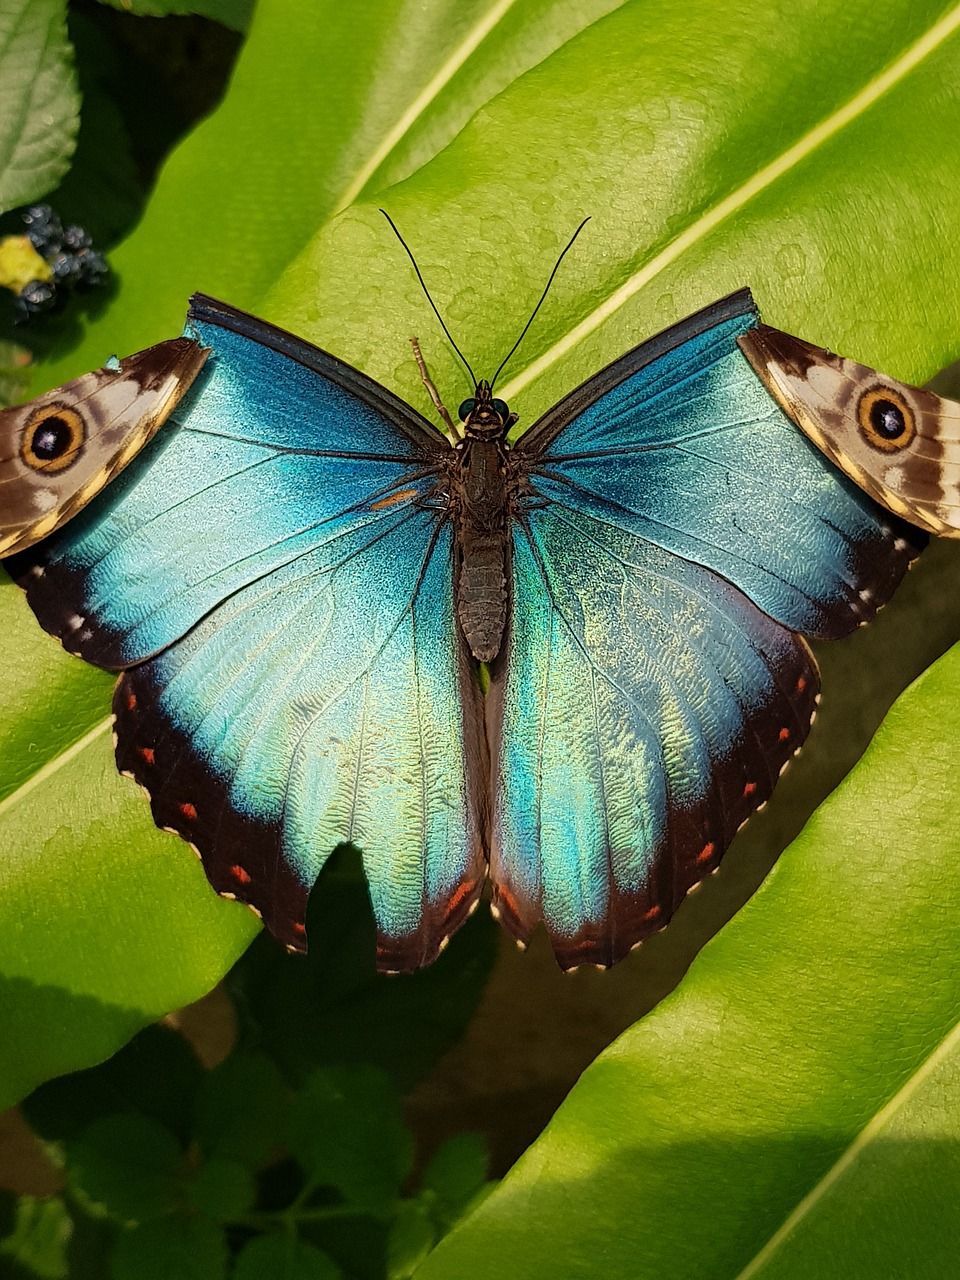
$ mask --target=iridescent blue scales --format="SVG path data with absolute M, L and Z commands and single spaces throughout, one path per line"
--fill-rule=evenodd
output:
M 819 686 L 805 636 L 840 636 L 871 617 L 893 590 L 924 538 L 875 504 L 819 454 L 776 405 L 736 343 L 759 322 L 748 292 L 719 302 L 633 351 L 557 404 L 511 450 L 509 618 L 486 692 L 456 615 L 457 530 L 445 481 L 457 450 L 418 413 L 368 378 L 298 339 L 204 297 L 194 298 L 187 328 L 212 354 L 169 424 L 124 474 L 64 530 L 11 563 L 43 625 L 83 658 L 123 672 L 115 694 L 119 765 L 148 789 L 156 821 L 194 844 L 216 889 L 251 904 L 284 943 L 303 950 L 307 896 L 334 846 L 351 841 L 362 849 L 377 924 L 380 967 L 407 970 L 430 962 L 491 880 L 494 911 L 520 941 L 543 920 L 561 965 L 611 964 L 668 920 L 689 889 L 715 867 L 739 826 L 766 799 L 809 728 Z

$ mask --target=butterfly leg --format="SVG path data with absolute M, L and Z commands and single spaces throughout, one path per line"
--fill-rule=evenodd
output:
M 454 423 L 449 412 L 443 403 L 439 393 L 429 374 L 424 358 L 420 349 L 418 337 L 413 336 L 410 341 L 422 380 L 439 415 L 446 427 L 451 439 L 455 441 L 462 438 L 462 432 L 458 425 Z

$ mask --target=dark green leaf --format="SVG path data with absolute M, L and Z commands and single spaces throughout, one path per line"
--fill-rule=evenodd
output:
M 388 1076 L 373 1067 L 357 1065 L 350 1067 L 320 1069 L 312 1074 L 292 1105 L 287 1124 L 288 1142 L 311 1185 L 335 1188 L 350 1203 L 378 1212 L 389 1206 L 412 1165 L 412 1143 L 405 1126 L 398 1096 Z
M 65 0 L 0 0 L 0 213 L 38 199 L 52 189 L 66 169 L 75 145 L 78 123 L 79 101 L 65 19 Z
M 285 1234 L 260 1236 L 248 1242 L 237 1256 L 233 1272 L 233 1280 L 338 1280 L 342 1273 L 339 1267 L 323 1251 L 308 1243 Z
M 293 1081 L 300 1081 L 317 1065 L 362 1061 L 381 1067 L 404 1089 L 423 1076 L 444 1050 L 460 1038 L 482 993 L 496 954 L 497 932 L 486 912 L 470 920 L 433 967 L 415 975 L 385 976 L 375 974 L 374 924 L 359 857 L 344 848 L 332 859 L 311 899 L 308 917 L 309 956 L 289 957 L 266 936 L 241 959 L 230 978 L 241 1011 Z
M 0 1188 L 0 1241 L 13 1232 L 17 1217 L 17 1198 L 15 1194 L 5 1188 Z
M 96 1118 L 120 1112 L 135 1112 L 158 1121 L 185 1143 L 189 1135 L 193 1096 L 206 1076 L 191 1047 L 178 1032 L 157 1024 L 140 1032 L 122 1050 L 99 1066 L 58 1078 L 42 1085 L 21 1104 L 27 1120 L 42 1138 L 53 1141 L 71 1137 Z
M 30 1196 L 22 1196 L 18 1202 L 14 1229 L 0 1244 L 0 1276 L 6 1276 L 8 1267 L 11 1280 L 65 1280 L 67 1273 L 66 1249 L 71 1231 L 71 1221 L 63 1201 L 58 1197 L 40 1199 Z
M 144 1224 L 120 1234 L 111 1263 L 110 1280 L 222 1280 L 226 1277 L 228 1252 L 222 1228 L 202 1217 L 186 1217 L 179 1215 Z
M 217 1222 L 227 1223 L 239 1220 L 253 1205 L 256 1195 L 256 1189 L 251 1172 L 242 1165 L 228 1160 L 213 1159 L 204 1163 L 186 1183 L 184 1192 L 187 1203 Z
M 155 1121 L 135 1115 L 114 1115 L 95 1120 L 67 1143 L 67 1167 L 71 1185 L 93 1204 L 101 1206 L 113 1217 L 122 1221 L 142 1221 L 170 1213 L 179 1202 L 179 1178 L 182 1161 L 181 1149 L 174 1136 Z
M 387 1280 L 407 1280 L 433 1249 L 437 1239 L 437 1231 L 429 1209 L 417 1200 L 405 1200 L 398 1204 L 395 1217 L 389 1233 L 387 1249 Z
M 238 1050 L 205 1076 L 196 1101 L 195 1137 L 207 1154 L 239 1162 L 251 1168 L 257 1167 L 281 1144 L 288 1089 L 278 1069 L 266 1055 Z
M 487 1144 L 481 1135 L 473 1133 L 462 1133 L 446 1141 L 437 1151 L 426 1168 L 423 1179 L 423 1191 L 425 1200 L 429 1198 L 432 1210 L 442 1232 L 446 1231 L 461 1215 L 485 1184 L 489 1163 Z

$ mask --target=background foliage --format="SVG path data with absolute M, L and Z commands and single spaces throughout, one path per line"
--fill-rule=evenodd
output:
M 78 300 L 42 329 L 7 336 L 38 355 L 29 383 L 36 390 L 178 331 L 189 292 L 202 288 L 296 330 L 377 376 L 428 411 L 405 341 L 418 328 L 437 382 L 454 389 L 460 376 L 376 207 L 396 217 L 472 363 L 490 368 L 519 330 L 557 251 L 585 212 L 594 215 L 503 391 L 528 422 L 562 392 L 647 334 L 744 282 L 752 284 L 767 321 L 918 382 L 960 355 L 960 302 L 954 276 L 960 230 L 960 9 L 935 0 L 799 0 L 792 3 L 644 0 L 376 0 L 357 13 L 331 0 L 260 0 L 221 105 L 177 144 L 185 125 L 212 107 L 241 34 L 129 15 L 51 0 L 0 0 L 0 210 L 45 196 L 113 249 L 114 294 Z M 391 985 L 369 975 L 362 904 L 344 914 L 336 875 L 316 895 L 330 939 L 304 971 L 259 940 L 230 978 L 242 1028 L 233 1056 L 207 1078 L 164 1031 L 136 1029 L 203 993 L 233 964 L 256 930 L 246 912 L 212 897 L 195 862 L 153 827 L 136 791 L 113 774 L 106 721 L 108 682 L 40 638 L 14 587 L 1 591 L 0 864 L 0 1091 L 7 1102 L 131 1043 L 106 1065 L 40 1088 L 26 1112 L 64 1161 L 63 1195 L 7 1213 L 5 1255 L 33 1275 L 77 1275 L 109 1255 L 114 1274 L 215 1274 L 275 1266 L 278 1275 L 407 1274 L 484 1180 L 482 1149 L 465 1139 L 413 1174 L 393 1091 L 408 1091 L 461 1034 L 491 965 L 491 935 L 481 919 L 429 974 Z M 421 1266 L 423 1276 L 540 1275 L 608 1275 L 807 1276 L 839 1264 L 848 1275 L 922 1275 L 942 1272 L 956 1212 L 956 1029 L 957 654 L 949 654 L 906 694 L 863 761 L 787 852 L 763 889 L 696 961 L 676 995 L 599 1057 L 528 1154 Z M 666 990 L 708 934 L 744 899 L 810 811 L 857 756 L 895 693 L 960 634 L 953 549 L 937 547 L 871 632 L 824 651 L 826 713 L 805 761 L 668 933 L 614 973 L 566 980 L 505 954 L 464 1044 L 476 1050 L 477 1027 L 517 1023 L 516 1052 L 539 1037 L 572 1068 L 550 1036 L 586 1007 L 595 1015 L 578 1066 Z M 158 4 L 136 12 L 200 11 L 242 30 L 249 10 L 228 3 Z M 184 1081 L 179 1098 L 161 1104 L 141 1082 L 149 1060 Z M 461 1129 L 472 1104 L 497 1094 L 466 1090 L 452 1110 Z M 131 1147 L 154 1153 L 133 1178 L 123 1160 Z M 245 1147 L 247 1104 L 261 1135 Z M 509 1061 L 494 1059 L 492 1076 L 516 1078 Z

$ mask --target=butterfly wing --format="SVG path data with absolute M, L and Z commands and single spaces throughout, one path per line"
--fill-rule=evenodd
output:
M 197 340 L 185 337 L 166 341 L 54 389 L 29 403 L 0 410 L 0 556 L 9 556 L 30 547 L 72 518 L 134 458 L 171 414 L 202 368 L 207 353 Z
M 742 336 L 739 343 L 772 397 L 825 455 L 882 505 L 932 533 L 960 537 L 960 404 L 907 385 L 867 367 L 762 324 Z
M 172 828 L 196 846 L 215 889 L 251 904 L 286 944 L 302 949 L 307 894 L 331 849 L 345 840 L 362 845 L 380 935 L 380 966 L 409 969 L 430 960 L 479 894 L 484 864 L 480 838 L 482 797 L 471 798 L 469 778 L 483 776 L 479 689 L 462 647 L 453 612 L 451 525 L 428 500 L 450 448 L 443 436 L 386 390 L 313 346 L 202 297 L 194 300 L 189 323 L 212 352 L 208 367 L 166 431 L 73 526 L 15 565 L 41 622 L 84 658 L 125 671 L 116 691 L 118 763 L 149 791 L 157 825 Z
M 488 714 L 495 796 L 491 858 L 494 904 L 511 932 L 522 940 L 543 919 L 561 964 L 612 963 L 649 933 L 663 926 L 689 889 L 715 867 L 739 825 L 770 795 L 778 775 L 807 733 L 818 690 L 816 667 L 799 633 L 838 636 L 869 618 L 891 592 L 922 541 L 826 465 L 765 392 L 735 341 L 758 322 L 748 293 L 716 304 L 634 351 L 573 393 L 519 440 L 516 452 L 530 491 L 514 531 L 511 635 L 492 670 Z

